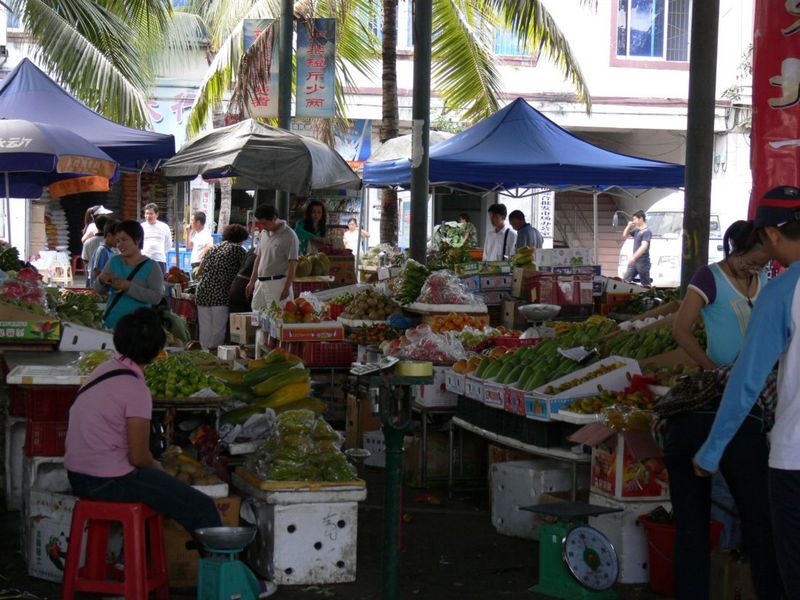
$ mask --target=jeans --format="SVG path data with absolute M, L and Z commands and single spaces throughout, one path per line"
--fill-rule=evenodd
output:
M 800 471 L 781 470 L 769 468 L 769 494 L 772 518 L 774 525 L 775 548 L 786 597 L 791 598 L 800 598 L 800 514 L 797 503 L 800 496 Z
M 641 285 L 646 286 L 651 285 L 652 281 L 650 277 L 651 264 L 649 256 L 645 257 L 640 257 L 635 261 L 633 266 L 628 266 L 623 278 L 626 281 L 632 281 L 637 273 L 639 276 Z
M 120 477 L 108 478 L 96 477 L 69 471 L 68 476 L 74 495 L 95 500 L 117 502 L 141 502 L 174 519 L 191 534 L 198 528 L 221 526 L 221 520 L 214 501 L 208 496 L 196 490 L 161 470 L 136 468 L 130 473 Z
M 669 474 L 670 490 L 676 528 L 673 564 L 677 598 L 681 600 L 707 600 L 709 596 L 710 562 L 709 551 L 709 527 L 711 500 L 711 477 L 696 477 L 693 471 L 692 458 L 708 436 L 715 414 L 697 412 L 670 418 L 666 429 L 664 459 Z M 748 416 L 728 446 L 720 463 L 720 470 L 726 481 L 737 506 L 742 525 L 744 547 L 750 559 L 755 589 L 760 600 L 782 599 L 781 580 L 772 533 L 768 496 L 768 451 L 766 439 L 759 419 Z

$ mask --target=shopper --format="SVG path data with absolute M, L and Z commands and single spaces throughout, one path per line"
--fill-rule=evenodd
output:
M 95 205 L 86 209 L 84 216 L 84 225 L 81 238 L 82 248 L 81 258 L 86 265 L 91 258 L 91 254 L 86 247 L 86 243 L 92 240 L 98 233 L 102 235 L 102 227 L 99 227 L 95 221 L 96 218 L 102 216 L 106 217 L 114 212 L 101 205 Z
M 87 267 L 87 287 L 93 288 L 95 282 L 112 256 L 116 254 L 116 238 L 115 231 L 118 221 L 111 219 L 106 219 L 103 227 L 101 239 L 102 243 L 95 250 L 92 255 Z
M 247 296 L 252 298 L 251 308 L 254 312 L 277 302 L 292 298 L 292 287 L 298 260 L 299 242 L 297 235 L 284 221 L 278 218 L 277 212 L 273 206 L 261 206 L 256 209 L 255 214 L 257 224 L 261 230 L 253 271 L 246 289 Z
M 478 233 L 474 224 L 470 222 L 469 214 L 465 213 L 461 213 L 459 216 L 458 223 L 466 225 L 463 241 L 464 241 L 463 246 L 467 248 L 474 248 L 478 247 Z
M 161 269 L 162 274 L 166 274 L 166 253 L 171 249 L 173 241 L 171 230 L 167 224 L 158 220 L 158 206 L 154 203 L 147 203 L 144 208 L 144 215 L 145 219 L 141 224 L 144 232 L 144 236 L 142 249 L 143 254 L 157 263 Z
M 139 308 L 150 307 L 159 304 L 164 294 L 163 275 L 156 262 L 143 255 L 141 251 L 143 240 L 143 228 L 137 221 L 127 220 L 118 224 L 114 229 L 119 254 L 110 259 L 95 283 L 94 287 L 97 292 L 108 297 L 104 319 L 104 326 L 113 330 L 121 317 Z
M 752 306 L 766 282 L 764 267 L 769 257 L 757 237 L 753 236 L 753 221 L 737 221 L 728 228 L 723 239 L 724 260 L 699 269 L 692 279 L 673 326 L 673 337 L 698 364 L 709 370 L 732 363 L 740 351 Z M 709 549 L 709 524 L 712 501 L 712 481 L 694 475 L 692 458 L 709 433 L 715 414 L 715 406 L 669 418 L 663 431 L 665 460 L 670 480 L 670 493 L 676 526 L 673 565 L 677 596 L 681 599 L 706 599 L 709 595 L 710 568 Z M 768 448 L 761 408 L 756 407 L 724 453 L 720 470 L 735 502 L 741 524 L 745 550 L 750 558 L 754 583 L 760 599 L 781 598 L 780 574 L 777 569 L 767 495 L 767 466 Z M 708 342 L 707 352 L 702 349 L 692 333 L 701 315 L 705 325 Z
M 246 293 L 246 289 L 253 271 L 256 257 L 256 249 L 253 245 L 247 252 L 240 268 L 232 282 L 229 291 L 229 313 L 240 313 L 251 312 L 251 301 Z
M 800 355 L 800 336 L 795 335 L 800 323 L 800 189 L 792 186 L 781 186 L 766 193 L 756 213 L 755 224 L 759 238 L 770 256 L 788 268 L 765 287 L 754 305 L 740 353 L 733 368 L 710 433 L 707 439 L 695 456 L 695 472 L 699 475 L 707 475 L 715 471 L 728 454 L 726 448 L 735 443 L 736 437 L 749 421 L 748 417 L 757 398 L 775 364 L 779 361 L 775 423 L 770 435 L 768 485 L 776 558 L 782 577 L 785 596 L 791 599 L 800 598 L 800 514 L 795 507 L 800 492 L 800 371 L 797 366 Z
M 514 210 L 509 216 L 509 221 L 512 227 L 516 231 L 517 237 L 515 247 L 517 251 L 522 247 L 542 248 L 544 240 L 542 234 L 530 224 L 526 222 L 524 213 L 519 210 Z
M 224 344 L 228 328 L 229 306 L 229 290 L 245 258 L 245 252 L 241 245 L 248 237 L 247 230 L 241 225 L 233 224 L 225 227 L 222 244 L 212 248 L 206 255 L 199 268 L 200 280 L 196 295 L 199 325 L 199 341 L 204 350 L 216 349 L 220 345 Z
M 308 254 L 308 245 L 309 241 L 320 241 L 326 236 L 327 222 L 327 212 L 323 203 L 317 200 L 313 200 L 307 204 L 304 219 L 298 221 L 295 226 L 295 232 L 299 240 L 300 248 L 300 253 L 304 255 Z
M 84 262 L 84 267 L 86 272 L 87 282 L 86 287 L 92 287 L 90 264 L 96 250 L 104 242 L 104 227 L 108 220 L 107 215 L 97 215 L 94 219 L 94 224 L 96 232 L 93 236 L 84 242 L 83 249 L 81 257 Z
M 488 210 L 491 226 L 487 233 L 484 248 L 483 261 L 498 261 L 514 255 L 517 234 L 510 228 L 506 225 L 507 210 L 506 205 L 497 203 L 490 206 Z
M 174 519 L 191 534 L 198 528 L 220 526 L 221 521 L 215 505 L 211 498 L 163 471 L 149 450 L 150 423 L 152 416 L 152 399 L 142 369 L 155 359 L 164 346 L 166 337 L 159 316 L 152 308 L 140 308 L 120 318 L 114 333 L 115 356 L 96 368 L 78 394 L 70 410 L 64 462 L 73 492 L 77 496 L 111 502 L 142 502 Z
M 631 282 L 638 273 L 640 285 L 646 286 L 650 286 L 652 281 L 650 277 L 650 271 L 651 267 L 649 251 L 652 237 L 652 233 L 647 226 L 645 211 L 639 210 L 633 214 L 632 219 L 625 227 L 622 237 L 625 241 L 630 237 L 634 237 L 633 246 L 633 253 L 628 262 L 627 269 L 623 277 L 625 281 Z
M 343 234 L 343 242 L 344 248 L 348 249 L 355 253 L 357 252 L 359 243 L 361 239 L 366 239 L 370 237 L 369 232 L 363 229 L 358 229 L 358 221 L 354 218 L 350 218 L 348 221 L 347 228 Z
M 191 250 L 190 263 L 192 269 L 198 268 L 207 252 L 213 247 L 214 242 L 210 228 L 206 227 L 206 217 L 205 213 L 201 211 L 197 211 L 192 215 L 191 222 L 187 227 L 187 231 L 188 237 L 186 243 L 187 250 Z

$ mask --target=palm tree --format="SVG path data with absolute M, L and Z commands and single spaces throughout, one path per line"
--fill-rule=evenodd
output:
M 185 57 L 187 51 L 197 50 L 205 36 L 202 23 L 195 15 L 173 11 L 169 0 L 11 0 L 10 8 L 20 19 L 25 30 L 32 37 L 34 55 L 59 82 L 91 108 L 112 120 L 135 127 L 149 127 L 146 102 L 151 85 L 158 70 L 168 61 Z M 171 40 L 165 53 L 163 40 Z

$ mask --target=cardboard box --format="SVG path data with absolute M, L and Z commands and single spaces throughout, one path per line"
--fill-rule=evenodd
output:
M 46 342 L 58 342 L 61 335 L 61 322 L 56 318 L 49 315 L 43 315 L 7 304 L 0 302 L 0 343 L 23 341 Z
M 750 564 L 739 557 L 737 553 L 716 549 L 711 554 L 710 583 L 710 600 L 758 600 L 753 585 Z
M 434 366 L 433 380 L 432 384 L 412 386 L 412 396 L 416 404 L 428 407 L 455 407 L 459 396 L 455 393 L 447 390 L 446 381 L 446 375 L 450 368 L 441 366 Z
M 557 267 L 568 266 L 591 265 L 591 250 L 583 248 L 559 248 L 555 249 L 536 249 L 534 255 L 534 263 L 539 267 Z
M 605 292 L 610 293 L 641 293 L 649 289 L 637 284 L 626 282 L 619 278 L 610 278 L 604 276 L 605 284 Z
M 66 563 L 66 555 L 69 549 L 69 541 L 72 515 L 77 497 L 66 494 L 31 489 L 25 509 L 24 528 L 24 546 L 23 550 L 28 562 L 28 574 L 34 577 L 57 583 L 61 583 Z
M 351 285 L 356 283 L 355 260 L 355 256 L 337 255 L 335 256 L 328 256 L 330 265 L 329 275 L 334 276 L 334 281 L 331 286 Z
M 345 430 L 345 446 L 348 448 L 360 448 L 362 443 L 363 436 L 366 432 L 380 430 L 382 426 L 379 416 L 372 413 L 372 404 L 367 398 L 361 398 L 348 393 L 346 401 Z
M 528 321 L 519 310 L 519 306 L 526 304 L 519 300 L 514 300 L 508 299 L 503 301 L 502 306 L 503 313 L 502 322 L 505 327 L 509 329 L 524 330 L 527 328 Z
M 325 321 L 317 323 L 295 323 L 289 324 L 279 320 L 270 319 L 270 337 L 283 342 L 340 341 L 344 339 L 344 328 L 341 323 L 334 321 Z
M 533 287 L 534 278 L 539 272 L 534 268 L 515 267 L 512 274 L 511 293 L 512 296 L 526 301 L 530 301 L 530 292 Z
M 169 583 L 170 588 L 182 588 L 195 587 L 197 583 L 198 563 L 200 557 L 195 547 L 187 548 L 187 544 L 193 541 L 186 530 L 173 520 L 164 518 L 164 539 L 167 562 Z M 224 526 L 238 526 L 241 499 L 232 495 L 231 497 L 214 499 Z
M 230 339 L 232 344 L 251 344 L 255 343 L 255 335 L 257 327 L 253 323 L 253 313 L 248 312 L 246 313 L 231 313 L 229 317 Z
M 550 273 L 539 273 L 534 277 L 533 284 L 533 288 L 531 291 L 531 301 L 538 303 L 561 305 L 557 283 L 557 275 Z
M 498 306 L 502 304 L 504 298 L 506 297 L 507 293 L 506 291 L 482 291 L 475 294 L 477 298 L 481 299 L 487 306 L 491 305 Z
M 618 432 L 600 423 L 593 423 L 583 427 L 569 437 L 570 441 L 592 446 L 591 469 L 591 490 L 605 494 L 621 500 L 669 499 L 668 477 L 661 450 L 655 442 L 649 432 Z

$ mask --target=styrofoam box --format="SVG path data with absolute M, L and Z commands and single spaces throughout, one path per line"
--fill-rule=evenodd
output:
M 522 510 L 521 507 L 538 504 L 541 493 L 564 492 L 571 490 L 571 471 L 565 463 L 549 459 L 535 459 L 537 460 L 504 462 L 493 464 L 490 472 L 492 495 L 492 522 L 498 533 L 514 537 L 538 540 L 540 521 L 534 513 Z M 588 487 L 588 477 L 584 487 Z
M 77 498 L 70 495 L 32 489 L 26 509 L 27 516 L 24 520 L 22 545 L 24 557 L 28 565 L 28 575 L 58 583 L 62 581 L 69 541 L 72 512 Z
M 445 374 L 445 382 L 447 390 L 456 394 L 461 395 L 465 395 L 465 375 L 463 374 L 457 373 L 451 369 L 448 369 Z
M 63 325 L 63 331 L 61 340 L 59 346 L 59 351 L 86 351 L 110 349 L 114 350 L 113 335 L 111 332 L 102 331 L 88 327 L 66 322 Z
M 63 385 L 68 386 L 82 385 L 85 379 L 80 373 L 77 367 L 68 365 L 62 366 L 46 366 L 22 365 L 13 368 L 8 374 L 6 378 L 6 383 L 13 385 L 37 385 L 39 384 L 51 386 Z
M 498 275 L 480 276 L 480 289 L 486 291 L 506 291 L 511 289 L 512 285 L 512 274 L 506 274 L 504 275 Z
M 7 417 L 5 425 L 4 445 L 5 467 L 5 501 L 7 510 L 22 510 L 22 492 L 24 445 L 26 432 L 26 418 Z
M 256 540 L 258 551 L 247 560 L 257 573 L 271 579 L 278 585 L 309 585 L 351 582 L 356 580 L 357 554 L 357 530 L 358 506 L 356 502 L 322 503 L 277 505 L 261 503 L 256 511 L 259 534 Z
M 64 493 L 71 489 L 64 463 L 64 457 L 28 457 L 23 457 L 22 480 L 23 505 L 26 512 L 29 505 L 29 497 L 34 489 L 45 492 Z
M 618 356 L 610 356 L 539 387 L 533 390 L 531 394 L 537 397 L 556 400 L 568 398 L 568 399 L 584 397 L 594 394 L 598 391 L 598 384 L 609 391 L 621 391 L 629 385 L 628 374 L 633 375 L 641 374 L 638 362 L 634 359 Z M 543 391 L 549 387 L 557 388 L 561 384 L 584 376 L 603 366 L 612 364 L 621 362 L 623 366 L 556 394 L 547 394 Z
M 484 393 L 482 401 L 485 405 L 497 408 L 504 408 L 505 394 L 506 385 L 490 381 L 486 381 L 483 387 Z
M 637 522 L 638 517 L 648 513 L 662 505 L 667 511 L 671 511 L 671 502 L 662 500 L 646 501 L 638 502 L 620 501 L 599 493 L 591 492 L 589 500 L 589 504 L 622 509 L 624 511 L 588 518 L 589 525 L 599 530 L 609 539 L 616 551 L 620 567 L 618 582 L 628 584 L 649 582 L 648 543 L 643 525 Z
M 484 398 L 484 380 L 471 376 L 465 376 L 465 388 L 464 395 L 471 399 L 483 402 Z
M 379 430 L 365 432 L 363 435 L 363 448 L 370 452 L 370 456 L 364 460 L 364 464 L 368 466 L 381 467 L 385 467 L 385 440 L 383 432 Z
M 443 407 L 456 406 L 458 398 L 456 394 L 446 390 L 446 372 L 450 369 L 447 367 L 435 366 L 433 376 L 434 380 L 432 384 L 414 386 L 412 389 L 413 398 L 416 403 L 428 407 Z

